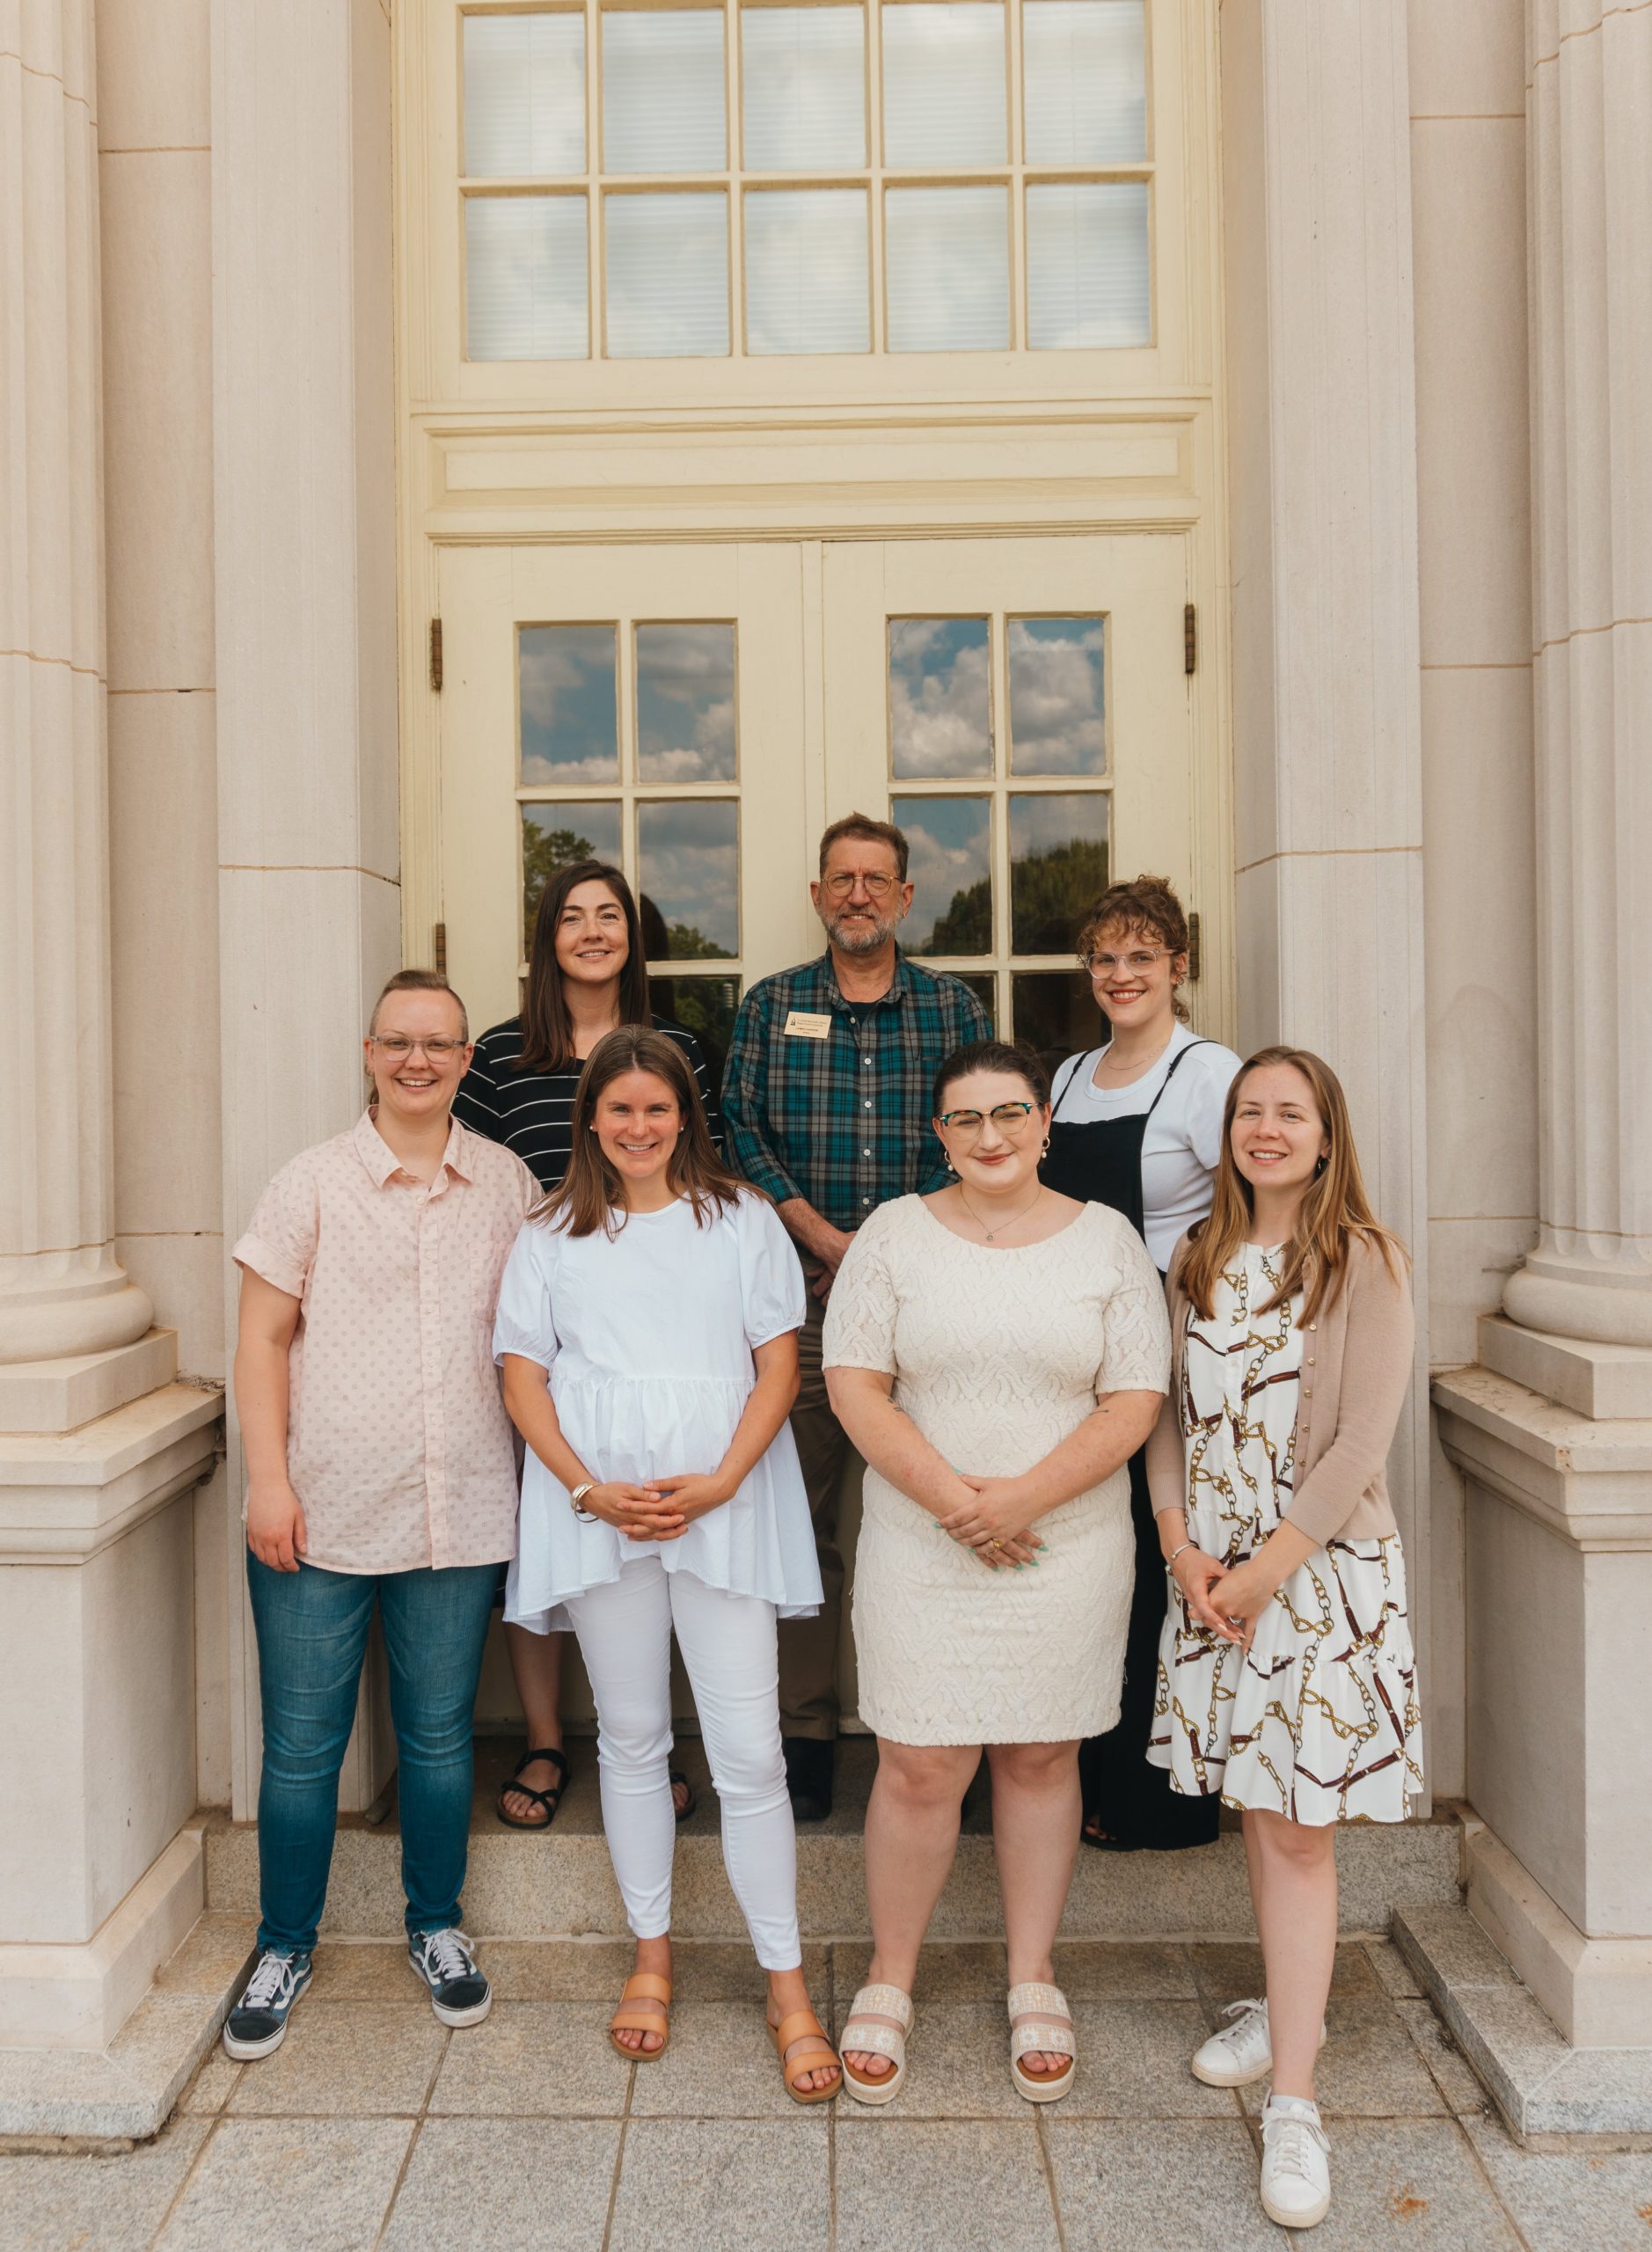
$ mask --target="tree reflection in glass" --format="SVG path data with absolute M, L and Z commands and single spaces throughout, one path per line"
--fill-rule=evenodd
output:
M 992 952 L 990 800 L 983 798 L 907 798 L 893 800 L 893 819 L 908 837 L 910 851 L 908 874 L 915 887 L 913 907 L 901 934 L 905 951 L 921 956 L 978 956 Z
M 1105 793 L 1013 794 L 1009 798 L 1012 949 L 1018 955 L 1071 954 L 1079 918 L 1108 882 L 1108 801 Z
M 669 959 L 729 958 L 739 952 L 737 808 L 733 801 L 640 802 L 638 808 L 638 887 L 655 902 L 666 925 Z
M 621 864 L 621 810 L 618 801 L 591 802 L 527 804 L 522 805 L 523 875 L 524 959 L 530 951 L 538 904 L 548 880 L 558 869 L 592 858 L 617 866 Z

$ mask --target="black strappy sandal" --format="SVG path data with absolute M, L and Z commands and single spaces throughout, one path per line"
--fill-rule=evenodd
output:
M 568 1763 L 563 1752 L 554 1746 L 524 1751 L 510 1777 L 501 1788 L 496 1799 L 496 1815 L 502 1825 L 521 1831 L 539 1832 L 548 1830 L 552 1824 L 568 1780 Z M 558 1780 L 549 1790 L 535 1789 L 519 1780 L 526 1766 L 537 1759 L 551 1763 L 557 1772 Z M 515 1793 L 536 1802 L 545 1810 L 544 1818 L 523 1819 L 507 1812 L 504 1802 L 507 1794 Z
M 674 1819 L 679 1826 L 692 1815 L 698 1804 L 697 1794 L 684 1773 L 680 1771 L 669 1770 L 668 1778 L 674 1790 L 680 1786 L 686 1795 L 683 1806 L 679 1810 L 674 1806 Z

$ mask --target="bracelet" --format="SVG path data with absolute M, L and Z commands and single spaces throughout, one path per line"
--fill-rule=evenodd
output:
M 588 1480 L 574 1488 L 569 1496 L 572 1508 L 577 1518 L 583 1522 L 593 1523 L 600 1521 L 595 1513 L 584 1509 L 581 1505 L 585 1496 L 593 1490 L 598 1481 Z
M 1190 1548 L 1196 1548 L 1197 1543 L 1189 1539 L 1179 1545 L 1166 1560 L 1166 1568 L 1173 1571 L 1175 1560 L 1182 1553 Z

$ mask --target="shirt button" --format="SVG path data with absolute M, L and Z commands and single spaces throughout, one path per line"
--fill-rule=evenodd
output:
M 872 1103 L 870 1099 L 866 1099 L 864 1103 L 863 1107 L 868 1108 L 872 1108 Z
M 869 1205 L 870 1202 L 870 1198 L 863 1195 L 862 1202 L 863 1205 Z

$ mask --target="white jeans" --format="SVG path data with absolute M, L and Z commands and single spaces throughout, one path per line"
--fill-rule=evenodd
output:
M 776 1607 L 764 1600 L 710 1587 L 682 1569 L 668 1574 L 656 1554 L 624 1564 L 619 1578 L 567 1602 L 597 1706 L 601 1795 L 607 1840 L 632 1933 L 639 1938 L 661 1937 L 669 1932 L 675 1820 L 668 1767 L 671 1744 L 669 1663 L 673 1627 L 690 1676 L 721 1814 L 724 1862 L 761 1965 L 766 1971 L 796 1969 L 801 1962 L 796 1909 L 795 1838 L 779 1736 Z

